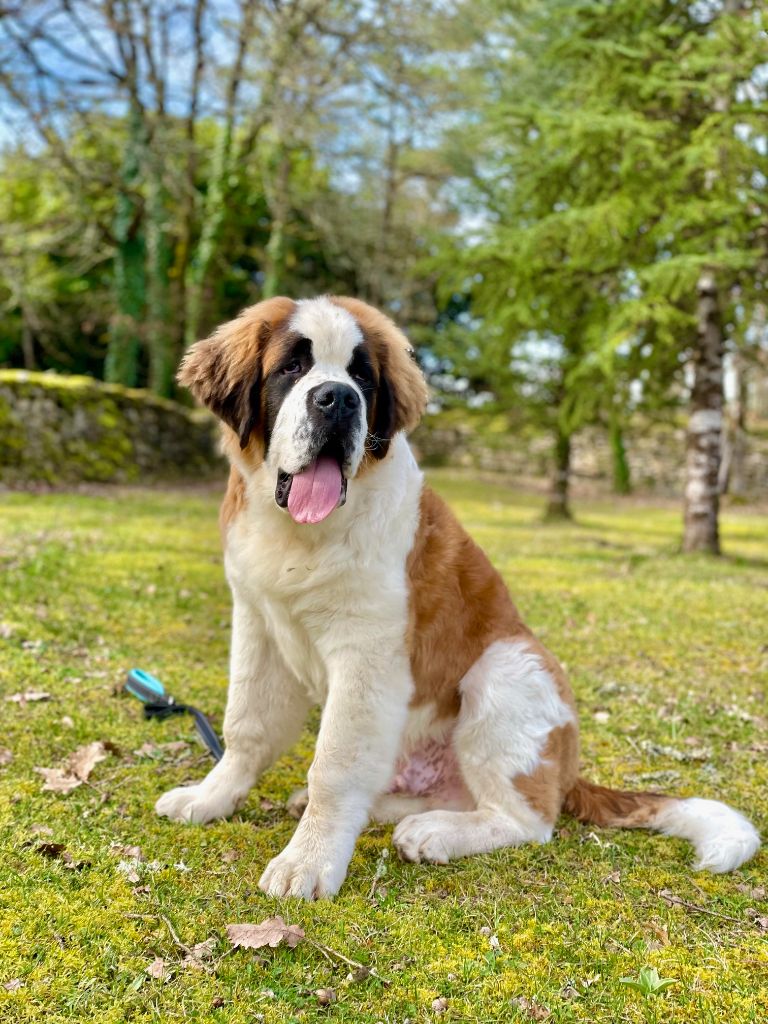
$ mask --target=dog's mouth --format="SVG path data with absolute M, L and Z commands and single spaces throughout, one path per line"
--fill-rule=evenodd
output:
M 286 508 L 295 522 L 302 524 L 315 524 L 325 520 L 336 508 L 346 503 L 347 481 L 342 472 L 343 454 L 332 445 L 326 445 L 312 461 L 300 473 L 290 474 L 282 470 L 278 472 L 274 499 L 279 507 Z

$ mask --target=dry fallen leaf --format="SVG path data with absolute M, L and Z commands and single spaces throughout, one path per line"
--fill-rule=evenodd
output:
M 104 760 L 115 749 L 112 744 L 99 741 L 95 741 L 74 751 L 66 760 L 63 768 L 50 768 L 36 767 L 35 771 L 42 775 L 45 780 L 43 790 L 65 795 L 79 786 L 89 778 L 91 772 L 97 763 Z
M 166 742 L 159 745 L 158 748 L 163 754 L 179 754 L 189 750 L 190 744 L 183 740 Z
M 161 958 L 156 958 L 146 969 L 146 973 L 150 975 L 152 978 L 160 980 L 165 976 L 166 972 L 165 961 Z
M 750 898 L 753 899 L 761 900 L 766 898 L 766 887 L 762 885 L 754 887 L 748 884 L 741 883 L 736 885 L 736 889 Z
M 43 790 L 65 795 L 81 785 L 83 780 L 79 779 L 75 776 L 68 773 L 64 769 L 35 767 L 35 769 L 45 780 Z
M 10 763 L 13 759 L 13 755 L 10 749 L 2 747 L 0 750 L 0 766 L 4 766 Z
M 295 925 L 287 925 L 279 915 L 265 920 L 258 924 L 230 924 L 226 926 L 227 935 L 233 946 L 247 948 L 258 949 L 268 946 L 274 948 L 284 943 L 290 948 L 294 948 L 306 938 L 303 929 Z
M 51 699 L 51 694 L 43 691 L 26 691 L 7 696 L 6 701 L 17 703 L 24 707 L 27 703 L 34 702 L 46 701 Z
M 202 967 L 204 963 L 213 957 L 213 953 L 217 939 L 213 936 L 205 940 L 190 947 L 183 957 L 183 963 L 193 967 Z
M 535 1000 L 521 996 L 512 999 L 510 1003 L 520 1009 L 520 1011 L 532 1020 L 539 1021 L 546 1020 L 550 1015 L 550 1011 L 544 1006 Z
M 144 742 L 141 747 L 133 751 L 133 754 L 138 757 L 151 757 L 161 754 L 160 750 L 158 746 L 148 742 Z
M 85 867 L 90 866 L 90 863 L 82 860 L 78 862 L 69 851 L 67 851 L 63 843 L 49 842 L 40 842 L 34 847 L 34 851 L 45 858 L 55 860 L 60 860 L 65 868 L 72 870 L 81 870 Z
M 191 747 L 187 741 L 179 740 L 160 744 L 156 744 L 148 742 L 144 742 L 141 747 L 133 751 L 134 756 L 142 758 L 162 759 L 189 752 Z
M 23 982 L 18 978 L 15 978 L 3 984 L 4 989 L 9 992 L 15 992 L 23 986 Z
M 655 935 L 657 940 L 653 948 L 661 948 L 670 945 L 670 940 L 668 930 L 665 926 L 652 922 L 651 922 L 649 926 Z
M 754 908 L 747 908 L 746 912 L 746 916 L 750 918 L 758 928 L 761 931 L 768 931 L 768 916 L 763 916 Z
M 128 858 L 139 861 L 146 860 L 140 847 L 136 845 L 126 845 L 116 842 L 112 842 L 109 848 L 109 852 L 113 855 Z

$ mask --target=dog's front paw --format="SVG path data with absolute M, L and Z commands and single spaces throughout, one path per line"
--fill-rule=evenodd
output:
M 302 852 L 301 848 L 293 848 L 289 845 L 276 857 L 269 864 L 260 879 L 259 886 L 268 895 L 279 897 L 294 896 L 309 900 L 334 896 L 338 891 L 346 875 L 346 864 L 334 860 L 317 852 L 311 854 Z
M 156 814 L 181 822 L 202 824 L 213 820 L 230 816 L 237 808 L 237 802 L 231 793 L 208 787 L 202 784 L 174 788 L 162 795 L 155 804 Z
M 441 812 L 425 812 L 406 816 L 400 821 L 393 833 L 393 844 L 402 860 L 416 863 L 425 862 L 437 864 L 446 864 L 452 859 L 450 832 L 440 819 Z

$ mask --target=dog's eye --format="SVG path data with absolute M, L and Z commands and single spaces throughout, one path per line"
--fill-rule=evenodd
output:
M 287 375 L 291 376 L 300 373 L 302 368 L 301 361 L 298 359 L 292 359 L 283 367 L 282 372 Z

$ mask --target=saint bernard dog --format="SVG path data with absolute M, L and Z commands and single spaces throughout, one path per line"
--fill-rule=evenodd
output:
M 344 881 L 357 837 L 370 819 L 395 823 L 393 843 L 404 860 L 439 863 L 520 843 L 549 841 L 561 811 L 599 826 L 644 827 L 689 840 L 696 849 L 697 867 L 725 873 L 753 857 L 761 841 L 750 821 L 720 801 L 605 789 L 578 776 L 579 732 L 573 694 L 561 665 L 524 624 L 501 577 L 441 499 L 426 486 L 405 437 L 423 413 L 428 391 L 407 339 L 389 318 L 360 300 L 326 297 L 297 301 L 279 297 L 255 305 L 187 351 L 178 379 L 222 420 L 231 471 L 221 513 L 226 573 L 233 595 L 230 679 L 224 727 L 226 754 L 201 783 L 173 789 L 157 800 L 156 812 L 177 821 L 202 823 L 229 816 L 242 806 L 260 775 L 297 741 L 311 705 L 322 705 L 322 717 L 307 788 L 292 799 L 302 816 L 290 842 L 267 866 L 258 884 L 272 896 L 331 897 Z

